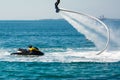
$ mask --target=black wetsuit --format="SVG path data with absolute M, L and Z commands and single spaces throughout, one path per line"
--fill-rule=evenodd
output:
M 60 10 L 58 6 L 60 2 L 60 0 L 56 0 L 58 1 L 55 3 L 55 7 L 57 14 Z

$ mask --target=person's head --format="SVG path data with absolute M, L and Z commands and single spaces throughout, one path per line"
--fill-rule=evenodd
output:
M 32 45 L 27 46 L 30 48 L 32 48 Z

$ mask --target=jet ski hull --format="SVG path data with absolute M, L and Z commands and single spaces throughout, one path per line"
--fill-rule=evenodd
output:
M 20 51 L 13 53 L 10 54 L 13 55 L 32 55 L 43 56 L 45 54 L 43 52 L 39 51 L 30 53 L 30 52 L 24 49 L 21 49 Z

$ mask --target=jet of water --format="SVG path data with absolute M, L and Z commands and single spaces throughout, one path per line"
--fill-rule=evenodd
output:
M 65 19 L 79 32 L 85 35 L 87 39 L 91 40 L 96 46 L 100 51 L 101 49 L 101 52 L 97 54 L 103 53 L 102 52 L 106 50 L 108 46 L 110 38 L 110 34 L 109 29 L 103 22 L 96 18 L 88 15 L 87 14 L 79 13 L 71 11 L 61 9 L 60 13 L 63 17 Z

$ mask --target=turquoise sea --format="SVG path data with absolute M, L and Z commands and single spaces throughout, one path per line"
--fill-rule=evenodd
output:
M 50 19 L 46 20 L 20 20 L 0 21 L 0 80 L 120 80 L 120 50 L 119 46 L 117 46 L 118 50 L 110 51 L 104 53 L 100 55 L 95 55 L 95 54 L 98 50 L 95 45 L 93 41 L 88 40 L 85 36 L 85 35 L 80 33 L 75 29 L 66 21 L 63 19 Z M 15 52 L 16 52 L 18 48 L 27 48 L 28 44 L 29 46 L 30 44 L 37 47 L 43 52 L 46 54 L 43 56 L 16 56 L 10 55 L 10 53 Z M 118 33 L 115 35 L 119 35 L 120 27 L 120 20 L 118 19 L 103 19 L 105 20 L 101 20 L 106 23 L 105 24 L 109 26 L 110 29 Z M 120 40 L 116 38 L 116 42 Z

